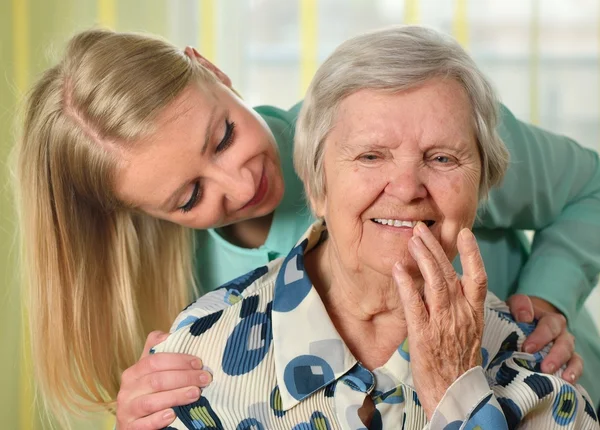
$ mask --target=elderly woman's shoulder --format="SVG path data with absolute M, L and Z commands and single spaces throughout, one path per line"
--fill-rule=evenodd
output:
M 232 312 L 237 312 L 239 308 L 256 307 L 249 302 L 263 302 L 271 300 L 278 271 L 282 263 L 280 258 L 264 266 L 259 267 L 224 284 L 218 288 L 202 296 L 184 309 L 175 320 L 171 328 L 172 333 L 185 326 L 191 325 L 200 319 L 214 319 L 214 316 Z M 246 312 L 242 308 L 239 312 Z

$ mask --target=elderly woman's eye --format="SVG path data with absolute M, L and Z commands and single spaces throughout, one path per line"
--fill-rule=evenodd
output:
M 378 154 L 374 154 L 370 153 L 372 154 L 364 154 L 359 157 L 361 160 L 368 161 L 374 161 L 380 158 Z
M 449 157 L 445 156 L 437 156 L 436 155 L 435 160 L 441 163 L 446 164 L 450 162 L 451 161 Z

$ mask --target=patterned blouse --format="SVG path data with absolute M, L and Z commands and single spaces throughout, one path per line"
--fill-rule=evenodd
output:
M 202 297 L 183 311 L 174 323 L 171 336 L 151 352 L 180 352 L 199 356 L 213 376 L 213 382 L 203 392 L 199 401 L 174 409 L 178 418 L 167 429 L 303 430 L 366 429 L 357 413 L 369 396 L 375 407 L 368 429 L 511 429 L 515 428 L 550 429 L 599 429 L 598 419 L 583 387 L 570 385 L 559 377 L 561 370 L 554 376 L 541 373 L 540 364 L 546 353 L 526 354 L 519 349 L 534 325 L 515 323 L 505 304 L 490 293 L 486 299 L 485 324 L 482 346 L 483 365 L 467 371 L 448 389 L 428 424 L 412 379 L 409 349 L 406 340 L 382 367 L 372 370 L 367 369 L 354 357 L 334 326 L 321 299 L 304 269 L 304 255 L 327 239 L 326 230 L 322 223 L 316 221 L 289 254 L 230 282 Z

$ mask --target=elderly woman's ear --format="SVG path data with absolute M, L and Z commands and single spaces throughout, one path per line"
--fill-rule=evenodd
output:
M 311 192 L 307 186 L 306 192 L 307 196 L 306 196 L 315 217 L 325 219 L 325 211 L 327 200 L 325 192 L 318 198 L 314 197 L 314 193 Z

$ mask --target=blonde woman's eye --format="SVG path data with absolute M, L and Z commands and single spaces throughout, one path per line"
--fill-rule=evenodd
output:
M 225 121 L 225 132 L 223 137 L 221 141 L 216 148 L 216 152 L 219 153 L 225 151 L 231 144 L 233 140 L 234 136 L 235 122 L 230 122 L 227 118 Z
M 195 206 L 196 205 L 200 195 L 200 191 L 199 182 L 197 181 L 194 186 L 194 188 L 190 197 L 188 201 L 183 205 L 178 208 L 181 212 L 186 213 L 192 210 Z

